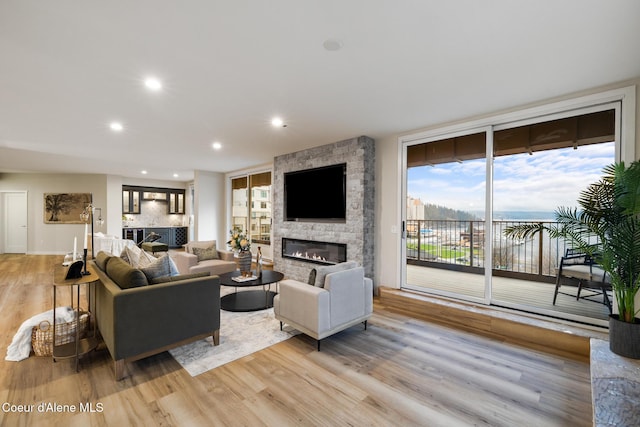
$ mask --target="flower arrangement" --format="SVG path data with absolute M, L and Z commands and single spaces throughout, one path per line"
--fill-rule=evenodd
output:
M 242 231 L 242 230 L 238 228 L 233 228 L 235 229 L 229 231 L 231 236 L 230 239 L 226 244 L 230 246 L 231 250 L 238 251 L 248 251 L 250 248 L 250 243 L 246 236 Z

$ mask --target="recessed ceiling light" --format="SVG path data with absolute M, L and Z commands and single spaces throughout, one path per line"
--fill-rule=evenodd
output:
M 146 170 L 142 170 L 141 173 L 141 174 L 146 175 L 148 172 Z
M 286 127 L 286 125 L 281 118 L 277 117 L 274 117 L 271 122 L 272 126 L 277 127 Z
M 109 126 L 111 130 L 117 132 L 121 132 L 123 129 L 123 125 L 119 122 L 111 122 Z
M 212 143 L 212 148 L 215 150 L 220 150 L 222 148 L 222 144 L 221 143 L 216 141 Z
M 180 176 L 176 173 L 174 173 L 173 176 L 174 178 L 178 178 Z
M 328 51 L 337 51 L 341 49 L 343 45 L 342 41 L 337 39 L 336 39 L 331 38 L 324 41 L 323 44 L 324 49 Z
M 162 88 L 162 84 L 160 80 L 154 77 L 149 77 L 144 80 L 145 87 L 146 86 L 149 90 L 156 91 L 160 91 Z

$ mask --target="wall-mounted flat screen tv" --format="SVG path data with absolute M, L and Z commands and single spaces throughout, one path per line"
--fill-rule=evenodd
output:
M 329 166 L 284 173 L 284 221 L 346 222 L 346 163 Z

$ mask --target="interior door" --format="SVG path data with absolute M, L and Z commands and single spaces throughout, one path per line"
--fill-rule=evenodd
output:
M 5 210 L 4 214 L 5 222 L 5 228 L 6 232 L 4 245 L 6 253 L 27 253 L 27 221 L 28 217 L 27 212 L 27 196 L 26 192 L 11 192 L 9 193 L 4 193 L 4 204 Z

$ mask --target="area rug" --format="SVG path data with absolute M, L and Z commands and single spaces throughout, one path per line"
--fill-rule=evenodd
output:
M 221 310 L 220 345 L 213 346 L 211 337 L 176 348 L 169 351 L 176 361 L 193 377 L 288 339 L 300 332 L 286 325 L 280 332 L 280 322 L 274 318 L 273 308 L 254 312 L 230 312 Z

